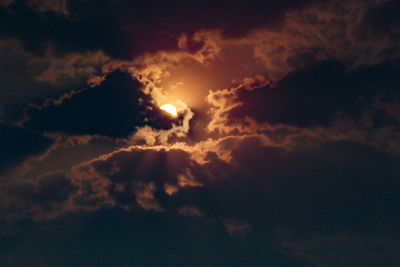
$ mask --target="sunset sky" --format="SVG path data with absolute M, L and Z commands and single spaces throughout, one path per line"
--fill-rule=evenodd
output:
M 313 0 L 216 1 L 32 0 L 0 0 L 0 266 L 95 266 L 163 266 L 382 267 L 400 267 L 400 1 L 380 0 L 319 1 Z

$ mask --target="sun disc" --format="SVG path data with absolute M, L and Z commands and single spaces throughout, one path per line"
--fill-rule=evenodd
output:
M 176 115 L 177 117 L 177 111 L 176 107 L 170 104 L 165 104 L 163 105 L 159 108 L 165 111 L 171 115 L 175 117 Z

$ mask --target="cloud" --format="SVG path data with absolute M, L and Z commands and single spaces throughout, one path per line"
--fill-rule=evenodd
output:
M 83 53 L 72 53 L 62 56 L 56 56 L 52 55 L 51 48 L 49 48 L 46 53 L 45 57 L 39 58 L 33 58 L 30 63 L 32 65 L 41 65 L 48 66 L 40 74 L 32 76 L 34 80 L 40 82 L 47 82 L 60 85 L 71 80 L 84 80 L 93 75 L 98 74 L 101 68 L 110 58 L 100 50 L 91 51 L 87 51 Z
M 68 205 L 69 199 L 78 189 L 64 173 L 60 172 L 55 172 L 51 173 L 45 174 L 35 180 L 31 180 L 9 183 L 2 192 L 1 196 L 4 200 L 7 206 L 1 211 L 5 217 L 2 219 L 11 220 L 29 218 L 37 220 L 49 219 L 60 216 L 65 210 L 65 206 Z
M 372 146 L 385 151 L 390 147 L 393 153 L 397 153 L 394 139 L 398 136 L 398 127 L 399 123 L 396 106 L 399 100 L 399 96 L 396 91 L 398 80 L 394 75 L 399 67 L 397 61 L 391 61 L 360 70 L 345 72 L 342 65 L 336 61 L 321 61 L 291 72 L 286 75 L 276 84 L 269 81 L 261 76 L 247 78 L 229 88 L 210 91 L 206 101 L 212 105 L 209 111 L 211 119 L 208 124 L 208 131 L 222 135 L 247 135 L 262 134 L 270 145 L 289 147 L 293 138 L 310 137 L 328 141 L 346 140 Z M 387 137 L 385 142 L 383 135 Z
M 181 215 L 188 216 L 196 217 L 197 218 L 201 218 L 205 216 L 201 213 L 201 211 L 196 207 L 188 206 L 184 206 L 178 209 L 178 213 Z
M 38 0 L 29 0 L 25 3 L 36 11 L 45 13 L 46 12 L 53 12 L 60 15 L 64 15 L 64 16 L 69 14 L 67 7 L 67 0 L 52 0 L 48 1 Z M 3 6 L 8 8 L 16 2 L 15 0 L 0 0 L 0 5 L 4 5 Z
M 201 3 L 190 3 L 186 1 L 180 1 L 174 5 L 152 1 L 148 3 L 104 1 L 100 2 L 94 1 L 66 1 L 54 0 L 50 1 L 33 0 L 29 1 L 16 1 L 8 6 L 11 12 L 3 11 L 2 16 L 3 22 L 8 26 L 4 29 L 3 34 L 24 40 L 25 45 L 31 49 L 38 51 L 41 45 L 49 41 L 55 43 L 59 51 L 67 51 L 93 49 L 101 49 L 111 56 L 128 59 L 143 53 L 156 51 L 161 49 L 172 50 L 177 48 L 176 38 L 183 33 L 190 35 L 199 30 L 220 28 L 226 36 L 242 36 L 253 29 L 266 26 L 275 29 L 283 22 L 284 14 L 289 10 L 301 9 L 314 1 L 295 1 L 291 0 L 279 2 L 273 1 L 256 2 L 251 5 L 247 3 L 239 1 L 232 5 L 231 1 L 222 1 L 217 4 L 209 1 Z M 127 17 L 123 20 L 119 20 L 122 13 Z M 29 34 L 35 29 L 35 37 Z M 20 16 L 26 18 L 21 20 Z M 152 32 L 151 36 L 147 32 Z
M 1 148 L 0 157 L 0 171 L 2 172 L 16 165 L 23 160 L 32 155 L 38 154 L 45 151 L 52 143 L 52 140 L 44 136 L 39 133 L 21 128 L 7 125 L 0 123 L 0 144 Z
M 133 184 L 134 192 L 136 196 L 136 201 L 138 205 L 139 205 L 146 210 L 154 210 L 160 212 L 164 211 L 164 210 L 160 205 L 159 203 L 155 198 L 154 194 L 156 190 L 155 184 L 152 182 L 145 184 L 141 182 L 134 182 Z
M 2 97 L 0 101 L 0 106 L 3 110 L 2 118 L 6 120 L 11 120 L 15 121 L 19 119 L 21 115 L 21 111 L 25 105 L 32 103 L 38 104 L 39 101 L 48 97 L 57 97 L 73 88 L 85 85 L 88 78 L 93 75 L 99 75 L 102 65 L 110 58 L 100 50 L 69 53 L 59 56 L 53 49 L 51 44 L 47 44 L 42 55 L 36 55 L 26 50 L 19 39 L 0 39 L 0 58 L 4 64 L 0 68 L 0 78 L 4 84 L 0 90 Z
M 44 173 L 58 171 L 65 171 L 85 160 L 89 160 L 102 154 L 111 152 L 120 147 L 122 144 L 116 140 L 102 136 L 96 135 L 73 136 L 57 133 L 45 133 L 44 136 L 53 142 L 43 153 L 30 156 L 19 164 L 18 168 L 14 168 L 13 172 L 7 175 L 10 176 L 29 178 L 35 177 Z
M 329 1 L 319 4 L 313 5 L 304 9 L 286 13 L 285 22 L 279 32 L 270 31 L 266 29 L 257 30 L 251 33 L 246 41 L 254 46 L 254 56 L 263 60 L 270 75 L 278 78 L 289 71 L 314 61 L 325 60 L 340 60 L 348 69 L 352 69 L 364 66 L 370 66 L 399 56 L 395 51 L 400 46 L 398 35 L 398 25 L 389 23 L 382 38 L 375 38 L 374 27 L 367 22 L 375 19 L 386 20 L 379 10 L 388 6 L 395 5 L 393 1 L 353 1 L 343 6 L 340 1 Z
M 290 73 L 286 76 L 275 86 L 253 83 L 250 90 L 242 85 L 240 89 L 234 89 L 237 93 L 236 98 L 238 103 L 227 112 L 227 116 L 232 120 L 238 119 L 247 116 L 254 119 L 259 122 L 266 122 L 272 124 L 279 124 L 279 123 L 303 127 L 316 125 L 327 126 L 332 120 L 335 114 L 340 111 L 346 112 L 348 110 L 353 113 L 357 108 L 355 99 L 360 92 L 351 90 L 344 80 L 345 78 L 342 66 L 336 62 L 318 62 L 309 67 Z
M 136 127 L 147 125 L 160 129 L 168 129 L 172 127 L 172 119 L 162 113 L 162 111 L 152 104 L 151 99 L 141 91 L 141 85 L 138 81 L 134 80 L 127 74 L 120 72 L 116 72 L 107 76 L 107 79 L 97 87 L 92 87 L 62 96 L 59 101 L 46 101 L 43 107 L 39 106 L 29 106 L 26 112 L 28 117 L 24 125 L 29 128 L 39 129 L 43 131 L 62 132 L 72 135 L 97 134 L 116 138 L 127 137 L 131 134 L 136 131 Z
M 103 203 L 108 205 L 131 209 L 135 207 L 135 203 L 146 210 L 165 211 L 166 207 L 162 207 L 162 200 L 179 192 L 188 188 L 197 187 L 201 185 L 199 181 L 202 176 L 202 171 L 197 163 L 191 159 L 189 154 L 184 151 L 176 149 L 154 148 L 142 148 L 133 146 L 127 149 L 122 149 L 81 164 L 72 168 L 70 176 L 74 182 L 72 183 L 80 185 L 80 190 L 75 197 L 78 201 L 75 203 L 78 210 L 84 202 L 93 207 L 101 207 L 96 205 Z
M 392 155 L 350 142 L 322 142 L 318 140 L 297 140 L 302 145 L 291 150 L 266 144 L 260 135 L 247 136 L 234 136 L 214 144 L 216 150 L 229 149 L 230 159 L 222 161 L 218 153 L 208 152 L 201 164 L 192 158 L 198 146 L 177 148 L 162 146 L 133 146 L 121 149 L 75 166 L 61 180 L 52 176 L 32 185 L 29 181 L 25 190 L 23 186 L 10 186 L 18 189 L 12 193 L 15 197 L 24 196 L 24 203 L 15 214 L 40 221 L 57 218 L 80 211 L 91 211 L 97 214 L 104 210 L 122 209 L 132 216 L 156 216 L 161 213 L 172 220 L 178 220 L 170 215 L 178 213 L 187 221 L 189 216 L 200 219 L 207 225 L 218 225 L 219 235 L 226 235 L 247 243 L 254 249 L 259 248 L 254 244 L 264 244 L 266 237 L 274 243 L 273 247 L 285 255 L 323 266 L 325 259 L 346 264 L 364 260 L 364 251 L 374 253 L 383 247 L 388 237 L 379 229 L 389 229 L 396 220 L 395 205 L 399 200 L 396 179 L 400 164 L 398 159 Z M 306 236 L 297 240 L 283 236 L 273 237 L 276 227 L 288 228 L 295 236 Z M 343 258 L 337 253 L 331 253 L 331 247 L 352 246 L 351 256 Z M 181 174 L 192 179 L 203 186 L 191 186 L 179 183 Z M 364 231 L 383 238 L 376 241 L 371 237 L 358 239 L 351 236 L 361 236 Z M 350 234 L 349 240 L 340 238 L 343 230 Z M 330 237 L 318 239 L 323 236 L 327 228 L 331 232 Z M 393 258 L 394 253 L 389 252 L 389 258 Z M 318 236 L 310 240 L 307 236 Z M 326 257 L 320 256 L 319 251 Z
M 68 12 L 67 5 L 68 1 L 66 0 L 53 0 L 49 1 L 37 0 L 29 0 L 28 3 L 31 7 L 40 12 L 53 12 L 57 14 L 64 15 L 66 16 L 69 15 L 69 10 Z
M 129 209 L 136 205 L 159 211 L 167 210 L 171 204 L 168 199 L 184 195 L 186 190 L 202 192 L 218 179 L 236 178 L 240 174 L 250 173 L 255 180 L 271 171 L 278 173 L 277 169 L 267 169 L 265 163 L 257 160 L 246 163 L 253 168 L 239 165 L 243 159 L 238 151 L 250 158 L 255 158 L 252 154 L 248 155 L 243 147 L 246 142 L 253 154 L 261 153 L 260 158 L 270 158 L 269 153 L 278 158 L 285 154 L 315 148 L 324 144 L 348 142 L 360 149 L 365 145 L 382 148 L 383 136 L 394 135 L 389 141 L 395 144 L 397 117 L 395 101 L 386 101 L 385 94 L 394 94 L 397 80 L 393 75 L 398 64 L 394 61 L 363 69 L 346 72 L 343 64 L 337 61 L 319 61 L 288 73 L 278 82 L 272 81 L 265 74 L 246 78 L 229 88 L 210 91 L 207 100 L 212 106 L 210 110 L 211 120 L 208 125 L 208 135 L 202 141 L 189 144 L 190 128 L 193 113 L 185 103 L 181 103 L 179 122 L 172 121 L 160 113 L 154 104 L 162 101 L 166 95 L 159 82 L 173 64 L 194 60 L 203 64 L 208 60 L 212 61 L 219 57 L 220 49 L 205 61 L 199 54 L 210 39 L 203 37 L 196 39 L 201 44 L 190 52 L 189 37 L 182 37 L 180 44 L 185 51 L 177 53 L 161 53 L 151 56 L 145 56 L 133 62 L 113 61 L 104 67 L 104 76 L 87 88 L 70 92 L 57 99 L 47 99 L 42 106 L 31 105 L 27 110 L 28 119 L 23 125 L 29 128 L 71 135 L 101 135 L 113 138 L 127 138 L 123 141 L 132 147 L 113 152 L 73 168 L 69 176 L 80 189 L 74 197 L 73 209 L 96 210 L 103 207 L 121 207 Z M 169 173 L 162 169 L 157 174 L 153 171 L 143 177 L 127 175 L 138 166 L 120 164 L 119 159 L 110 165 L 108 159 L 133 152 L 125 160 L 153 157 L 162 163 L 175 149 L 183 154 L 177 158 L 186 158 L 182 168 Z M 207 211 L 202 204 L 195 201 L 183 205 L 199 207 L 207 215 L 231 217 L 228 211 Z M 379 113 L 393 119 L 382 127 L 376 123 L 381 121 Z M 346 119 L 355 122 L 353 126 L 343 130 Z M 385 79 L 378 80 L 370 73 L 381 73 Z M 353 88 L 354 81 L 363 86 L 363 91 Z M 211 47 L 220 47 L 220 43 L 210 41 Z M 365 97 L 366 102 L 357 102 L 359 96 Z M 212 36 L 210 32 L 204 32 L 205 36 Z M 297 157 L 293 156 L 292 161 L 297 162 Z M 104 160 L 108 163 L 100 164 Z
M 266 262 L 275 266 L 321 266 L 390 265 L 397 260 L 398 238 L 392 227 L 398 225 L 400 132 L 399 58 L 398 2 L 383 0 L 325 1 L 267 1 L 250 3 L 241 1 L 167 3 L 106 1 L 35 1 L 2 1 L 0 7 L 0 51 L 4 97 L 1 101 L 0 146 L 6 148 L 1 158 L 0 215 L 0 234 L 9 232 L 5 242 L 15 237 L 22 242 L 10 242 L 5 263 L 27 265 L 32 254 L 34 265 L 47 265 L 47 257 L 60 256 L 73 264 L 88 255 L 83 247 L 112 246 L 119 253 L 104 253 L 105 264 L 129 265 L 122 256 L 123 251 L 140 251 L 130 255 L 138 265 L 163 265 L 162 259 L 173 267 L 195 262 L 200 265 L 233 266 L 263 266 Z M 49 233 L 67 241 L 71 249 L 37 258 L 38 250 L 55 251 Z M 160 104 L 175 104 L 179 115 L 174 119 L 159 109 Z M 136 255 L 150 255 L 151 260 L 137 259 Z M 26 243 L 46 245 L 29 249 Z M 29 231 L 29 242 L 23 239 Z
M 305 259 L 310 263 L 316 266 L 322 266 L 326 267 L 341 266 L 394 266 L 400 263 L 400 259 L 398 257 L 399 243 L 396 238 L 381 236 L 355 236 L 343 234 L 337 235 L 317 235 L 304 238 L 283 239 L 281 243 L 285 250 L 289 253 L 297 257 Z
M 226 229 L 226 230 L 229 234 L 230 235 L 237 238 L 241 238 L 245 237 L 250 229 L 250 225 L 233 220 L 225 220 L 224 225 Z
M 10 5 L 15 1 L 13 0 L 1 0 L 0 3 L 0 5 L 4 5 L 2 6 L 7 7 Z

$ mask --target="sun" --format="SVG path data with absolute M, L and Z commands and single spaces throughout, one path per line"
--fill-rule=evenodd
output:
M 163 105 L 159 108 L 165 111 L 171 115 L 175 117 L 176 115 L 177 117 L 177 111 L 176 107 L 170 104 L 165 104 Z

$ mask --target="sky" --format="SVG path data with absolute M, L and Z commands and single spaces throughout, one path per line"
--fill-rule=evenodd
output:
M 380 0 L 319 1 L 307 0 L 221 1 L 25 0 L 0 0 L 0 261 L 2 266 L 214 266 L 345 267 L 400 266 L 400 1 Z M 160 107 L 165 104 L 174 105 L 178 114 L 170 114 Z

